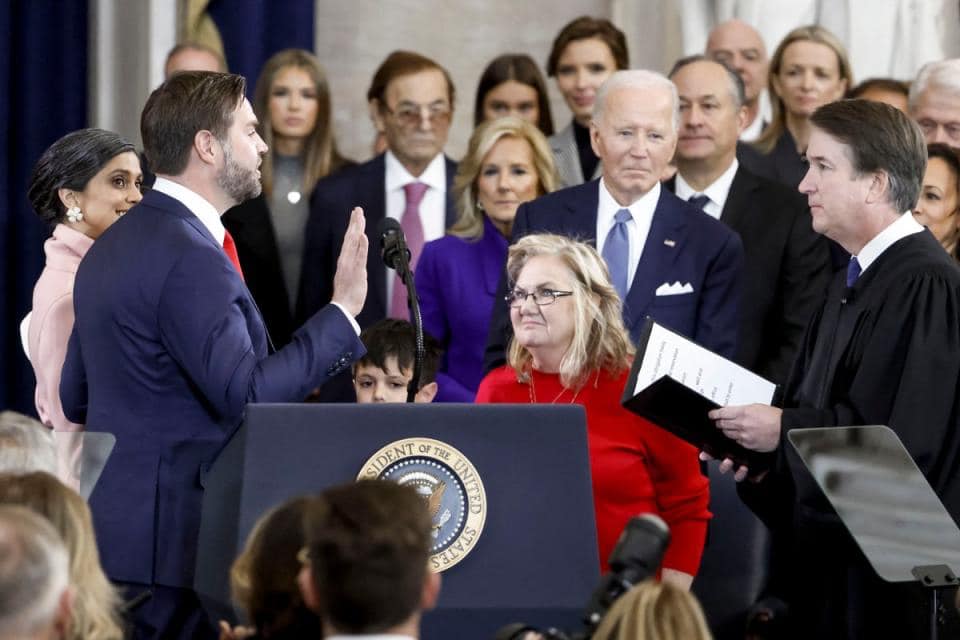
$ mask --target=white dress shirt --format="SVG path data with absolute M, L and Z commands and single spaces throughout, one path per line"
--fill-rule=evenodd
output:
M 710 199 L 704 206 L 702 210 L 718 220 L 721 215 L 739 164 L 735 157 L 732 163 L 723 174 L 722 174 L 702 192 L 694 190 L 678 171 L 675 183 L 675 194 L 681 199 L 685 201 L 696 195 L 705 195 Z
M 660 196 L 661 186 L 659 182 L 655 183 L 654 187 L 639 199 L 626 207 L 619 204 L 608 191 L 602 177 L 599 183 L 599 195 L 596 236 L 598 252 L 602 253 L 607 236 L 615 223 L 615 216 L 618 211 L 625 208 L 629 210 L 632 218 L 626 225 L 629 243 L 629 257 L 627 278 L 628 290 L 632 284 L 639 261 L 652 223 L 652 219 Z
M 446 193 L 447 187 L 445 158 L 443 153 L 438 154 L 419 177 L 413 177 L 389 149 L 385 154 L 386 216 L 395 219 L 399 222 L 406 207 L 406 198 L 404 186 L 413 182 L 422 182 L 428 186 L 419 207 L 420 216 L 424 234 L 424 243 L 440 238 L 446 233 Z M 395 271 L 384 267 L 387 271 L 387 284 L 386 299 L 388 303 L 392 298 Z
M 923 231 L 924 227 L 917 222 L 911 212 L 907 211 L 867 243 L 856 257 L 861 269 L 862 275 L 877 258 L 892 245 L 899 240 L 910 235 Z

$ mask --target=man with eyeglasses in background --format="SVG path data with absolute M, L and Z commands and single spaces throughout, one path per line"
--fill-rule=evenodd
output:
M 922 67 L 911 86 L 908 100 L 909 114 L 919 124 L 927 143 L 944 143 L 953 147 L 960 147 L 960 58 L 953 58 L 929 63 Z
M 602 165 L 602 177 L 584 184 L 557 191 L 520 205 L 513 228 L 513 241 L 532 233 L 555 233 L 586 241 L 598 249 L 610 270 L 611 280 L 623 300 L 623 319 L 633 341 L 638 342 L 647 317 L 730 359 L 736 355 L 744 256 L 741 238 L 727 226 L 703 212 L 701 202 L 686 203 L 659 184 L 674 151 L 678 142 L 679 104 L 676 87 L 664 75 L 644 70 L 616 71 L 599 89 L 590 126 L 591 143 Z M 487 372 L 503 363 L 511 332 L 506 296 L 508 285 L 504 276 L 495 304 L 484 362 Z
M 411 51 L 394 51 L 381 64 L 375 73 L 367 95 L 371 118 L 387 144 L 387 150 L 366 163 L 345 169 L 318 182 L 311 199 L 305 242 L 298 319 L 307 317 L 330 300 L 339 246 L 352 209 L 357 206 L 364 207 L 371 250 L 368 256 L 368 298 L 357 320 L 363 329 L 386 317 L 409 319 L 406 289 L 394 271 L 386 269 L 380 257 L 378 230 L 382 218 L 389 217 L 399 221 L 411 253 L 410 266 L 415 269 L 423 243 L 441 237 L 457 218 L 450 190 L 458 166 L 442 152 L 446 144 L 454 110 L 455 89 L 448 72 L 435 61 Z M 352 387 L 348 376 L 328 384 L 320 391 L 319 400 L 351 401 Z

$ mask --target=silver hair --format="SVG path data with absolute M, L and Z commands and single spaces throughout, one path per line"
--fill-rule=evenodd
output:
M 936 88 L 957 97 L 960 97 L 960 58 L 954 58 L 927 63 L 921 68 L 910 88 L 908 99 L 908 109 L 913 113 L 921 96 L 929 89 Z
M 592 120 L 598 123 L 602 118 L 607 96 L 610 92 L 620 89 L 644 89 L 651 90 L 658 89 L 665 90 L 671 97 L 673 134 L 679 129 L 679 100 L 676 86 L 665 76 L 657 72 L 646 70 L 623 70 L 615 72 L 602 84 L 597 93 L 595 100 Z
M 42 471 L 57 475 L 56 451 L 51 431 L 41 423 L 27 416 L 11 411 L 2 411 L 0 415 L 0 472 L 23 473 L 34 471 Z
M 69 557 L 64 544 L 51 523 L 31 510 L 21 506 L 3 505 L 0 509 L 0 637 L 19 637 L 33 635 L 51 626 L 54 622 L 61 598 L 69 587 Z

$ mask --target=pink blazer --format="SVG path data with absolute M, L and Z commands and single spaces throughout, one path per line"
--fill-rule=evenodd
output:
M 28 334 L 29 357 L 36 377 L 35 403 L 41 422 L 57 431 L 77 431 L 83 429 L 83 425 L 70 422 L 64 415 L 59 395 L 60 379 L 68 342 L 74 323 L 73 294 L 74 281 L 78 265 L 85 254 L 92 245 L 93 239 L 63 224 L 57 224 L 51 237 L 45 243 L 46 265 L 34 288 Z

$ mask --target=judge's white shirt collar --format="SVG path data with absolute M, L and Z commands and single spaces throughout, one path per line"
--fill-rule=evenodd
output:
M 900 216 L 872 239 L 864 246 L 856 257 L 861 269 L 861 273 L 866 271 L 873 262 L 885 251 L 897 241 L 910 235 L 923 231 L 924 227 L 917 222 L 911 212 L 907 211 Z
M 219 244 L 223 245 L 225 234 L 225 229 L 221 221 L 220 216 L 214 205 L 192 190 L 174 181 L 158 176 L 152 188 L 179 201 L 189 209 L 201 222 Z

